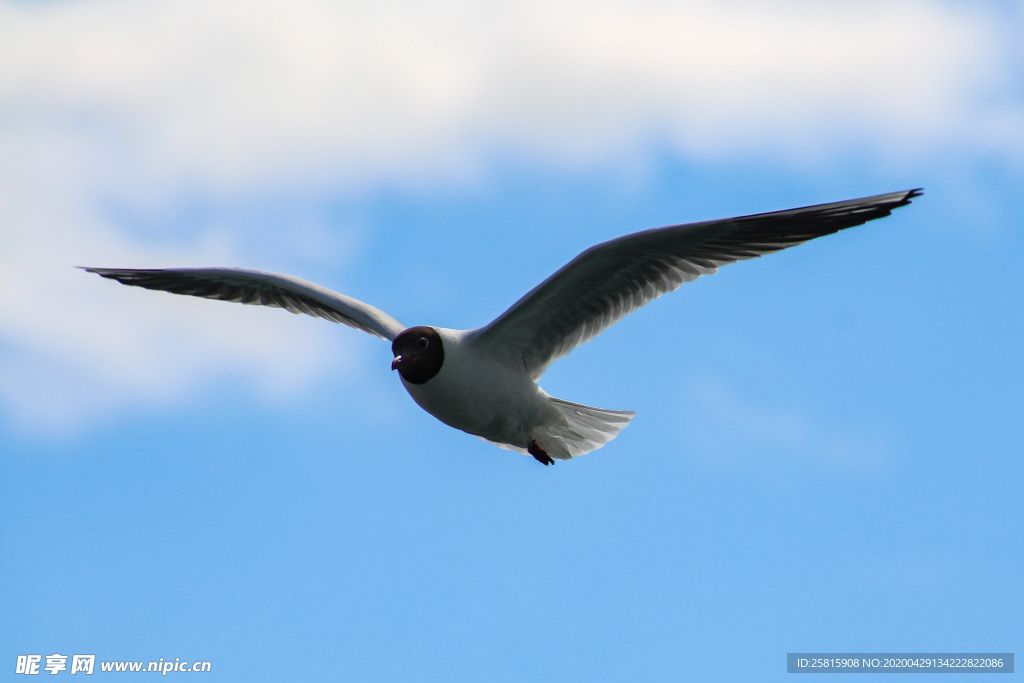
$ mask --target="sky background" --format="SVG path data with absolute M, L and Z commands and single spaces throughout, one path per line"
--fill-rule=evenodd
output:
M 330 2 L 326 0 L 0 0 L 0 671 L 12 679 L 17 654 L 95 654 L 98 660 L 208 660 L 207 680 L 497 681 L 786 680 L 786 652 L 1024 652 L 1021 521 L 1024 300 L 1024 4 L 1018 0 L 682 1 Z M 587 246 L 635 230 L 917 188 L 926 193 L 887 219 L 722 270 L 649 305 L 551 367 L 540 383 L 554 397 L 639 414 L 607 447 L 551 468 L 444 426 L 415 406 L 390 368 L 389 345 L 349 328 L 283 312 L 130 289 L 74 269 L 78 265 L 125 267 L 233 265 L 295 274 L 376 305 L 410 326 L 480 327 Z

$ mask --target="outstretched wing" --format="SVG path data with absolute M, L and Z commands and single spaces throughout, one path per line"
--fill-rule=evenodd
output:
M 86 267 L 86 271 L 129 285 L 199 297 L 282 308 L 293 313 L 302 313 L 351 326 L 390 341 L 404 329 L 403 325 L 389 315 L 370 305 L 297 277 L 260 271 L 235 268 L 116 269 Z
M 782 211 L 652 229 L 617 238 L 589 248 L 527 294 L 487 326 L 475 330 L 465 339 L 507 364 L 524 370 L 536 381 L 549 364 L 595 336 L 632 311 L 698 277 L 717 272 L 717 267 L 776 251 L 889 215 L 893 209 L 906 205 L 923 191 L 918 189 Z

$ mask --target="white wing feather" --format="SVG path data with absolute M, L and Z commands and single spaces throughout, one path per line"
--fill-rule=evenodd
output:
M 282 308 L 293 313 L 301 313 L 347 325 L 390 341 L 405 327 L 391 316 L 368 304 L 294 276 L 236 268 L 113 269 L 86 267 L 86 271 L 130 285 L 179 294 L 250 304 Z
M 483 350 L 499 361 L 526 371 L 536 381 L 550 364 L 641 306 L 703 275 L 715 273 L 720 266 L 767 254 L 888 215 L 894 209 L 907 204 L 922 191 L 911 190 L 858 199 L 740 217 L 658 228 L 621 237 L 589 248 L 524 296 L 491 323 L 468 334 L 465 341 Z

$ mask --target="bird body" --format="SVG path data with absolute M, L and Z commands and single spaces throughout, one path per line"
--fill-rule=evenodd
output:
M 548 465 L 552 459 L 569 459 L 604 444 L 629 422 L 635 413 L 626 411 L 608 411 L 552 398 L 524 372 L 502 362 L 485 348 L 472 331 L 419 327 L 406 330 L 396 338 L 394 368 L 399 369 L 403 386 L 418 405 L 443 423 L 491 442 L 502 448 L 530 454 Z M 427 339 L 429 344 L 440 344 L 444 356 L 424 361 L 433 373 L 424 381 L 409 381 L 401 360 L 409 353 L 400 353 L 403 335 L 407 335 L 414 350 L 418 339 Z
M 398 370 L 404 388 L 419 406 L 445 424 L 509 449 L 529 454 L 546 466 L 556 459 L 567 460 L 605 445 L 626 426 L 636 413 L 596 408 L 548 396 L 536 383 L 550 363 L 592 338 L 630 312 L 700 276 L 715 273 L 720 266 L 766 254 L 889 215 L 893 209 L 906 205 L 922 191 L 910 190 L 871 197 L 774 212 L 652 229 L 620 237 L 587 249 L 523 297 L 490 324 L 471 331 L 428 326 L 406 327 L 376 307 L 293 276 L 234 268 L 121 269 L 88 267 L 84 270 L 131 285 L 208 298 L 277 307 L 346 324 L 392 342 L 392 370 Z
M 470 332 L 435 327 L 444 348 L 444 364 L 437 376 L 419 385 L 401 377 L 404 387 L 419 406 L 445 424 L 496 443 L 525 445 L 528 441 L 527 436 L 532 428 L 550 419 L 555 411 L 550 407 L 547 394 L 525 374 L 496 361 L 485 353 L 478 353 L 467 340 Z

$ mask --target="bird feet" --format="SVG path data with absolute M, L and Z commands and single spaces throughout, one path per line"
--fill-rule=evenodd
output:
M 554 460 L 539 446 L 535 440 L 532 439 L 527 449 L 530 454 L 539 462 L 546 466 L 554 464 Z

